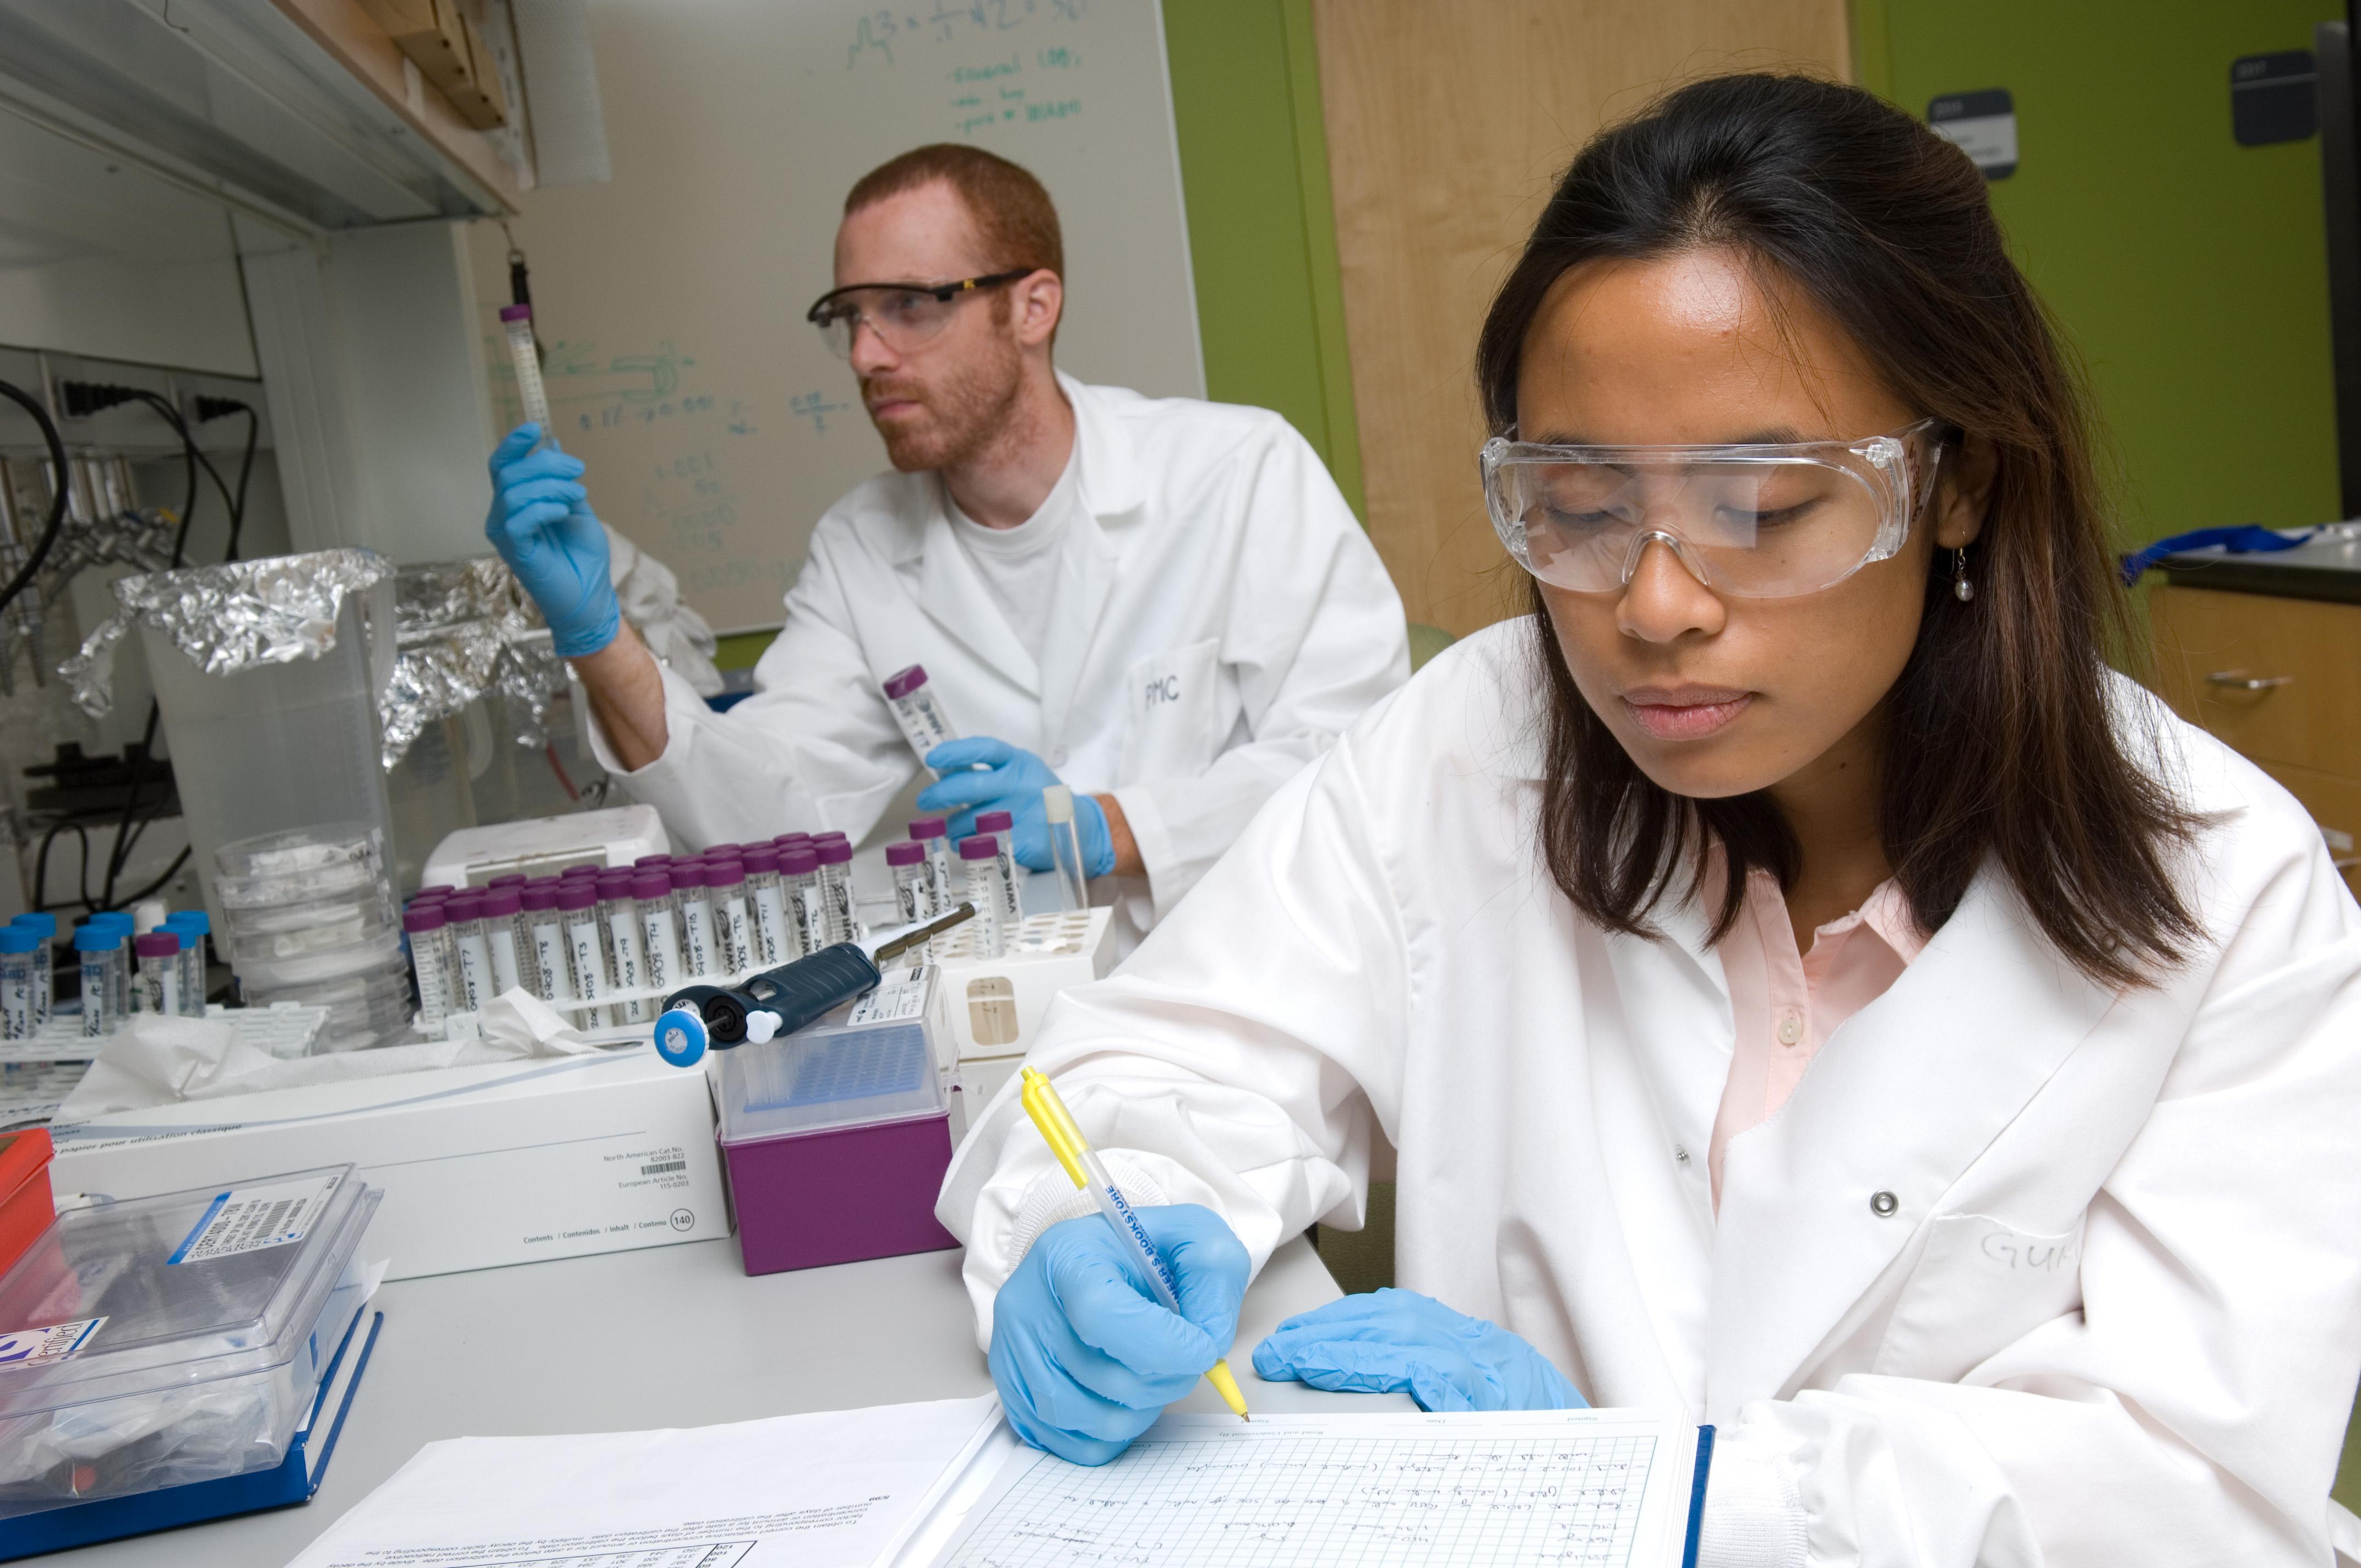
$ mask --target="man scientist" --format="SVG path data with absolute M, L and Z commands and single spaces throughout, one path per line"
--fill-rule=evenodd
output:
M 1063 291 L 1060 224 L 1045 188 L 1023 168 L 973 147 L 936 144 L 895 157 L 851 188 L 834 247 L 834 283 L 808 316 L 851 366 L 895 470 L 858 485 L 818 521 L 778 635 L 756 665 L 754 696 L 718 715 L 621 619 L 580 463 L 520 427 L 494 452 L 489 537 L 539 606 L 588 692 L 598 760 L 692 845 L 833 828 L 863 839 L 920 767 L 882 690 L 889 675 L 918 664 L 960 739 L 932 750 L 923 764 L 940 775 L 917 798 L 964 837 L 981 810 L 1012 812 L 1016 858 L 1049 869 L 1042 789 L 1070 782 L 1089 874 L 1115 878 L 1125 947 L 1167 913 L 1234 840 L 1269 795 L 1409 673 L 1404 613 L 1382 565 L 1317 455 L 1275 412 L 1082 384 L 1051 362 Z

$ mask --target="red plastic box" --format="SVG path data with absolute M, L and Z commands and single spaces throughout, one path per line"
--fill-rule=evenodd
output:
M 49 1169 L 54 1147 L 47 1129 L 35 1127 L 0 1135 L 0 1275 L 23 1256 L 56 1217 Z

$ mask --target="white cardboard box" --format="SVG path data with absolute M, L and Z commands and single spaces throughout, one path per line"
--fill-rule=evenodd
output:
M 385 1195 L 368 1238 L 372 1256 L 390 1257 L 394 1279 L 710 1238 L 730 1234 L 706 1074 L 670 1068 L 647 1045 L 588 1057 L 544 1058 L 186 1102 L 55 1127 L 54 1190 L 126 1199 L 350 1161 Z

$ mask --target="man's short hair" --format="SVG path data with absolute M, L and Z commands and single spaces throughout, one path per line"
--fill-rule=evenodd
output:
M 950 185 L 974 217 L 987 253 L 983 265 L 987 273 L 1024 268 L 1049 270 L 1063 277 L 1062 242 L 1058 216 L 1048 192 L 1036 177 L 1014 162 L 971 145 L 939 143 L 919 147 L 897 156 L 863 176 L 849 192 L 843 210 L 847 216 L 878 202 L 939 181 Z

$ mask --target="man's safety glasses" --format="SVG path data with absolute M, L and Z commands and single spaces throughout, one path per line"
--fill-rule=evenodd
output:
M 1537 579 L 1568 591 L 1607 593 L 1627 586 L 1651 543 L 1663 543 L 1705 586 L 1736 597 L 1781 598 L 1811 593 L 1840 582 L 1867 564 L 1896 555 L 1932 488 L 1943 444 L 1940 422 L 1927 418 L 1900 432 L 1860 441 L 1704 446 L 1596 446 L 1529 444 L 1495 437 L 1480 450 L 1487 510 L 1510 554 Z
M 807 319 L 818 326 L 830 349 L 839 356 L 849 358 L 855 334 L 863 323 L 871 327 L 893 352 L 905 354 L 943 331 L 962 298 L 1027 277 L 1038 269 L 1025 268 L 940 284 L 913 282 L 851 285 L 824 294 L 808 311 Z

